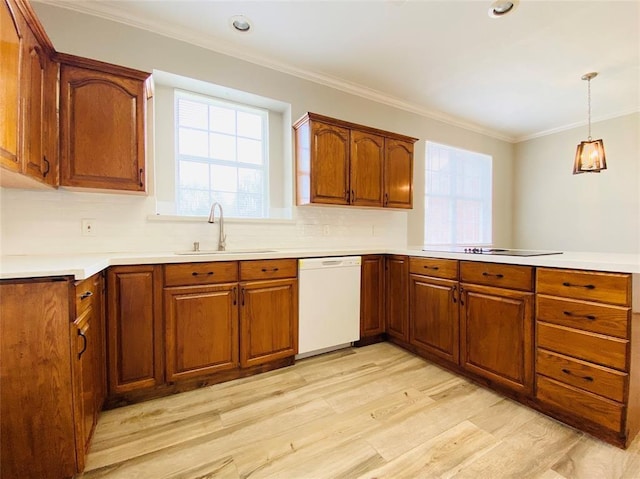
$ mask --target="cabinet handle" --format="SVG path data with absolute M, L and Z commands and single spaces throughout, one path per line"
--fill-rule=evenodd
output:
M 566 316 L 580 318 L 584 318 L 590 320 L 596 320 L 596 317 L 592 315 L 581 315 L 575 314 L 569 311 L 563 311 L 563 314 Z
M 80 299 L 83 300 L 87 298 L 92 296 L 94 294 L 90 291 L 86 291 L 86 292 L 80 295 Z
M 352 203 L 356 201 L 356 197 L 355 192 L 352 188 L 351 192 L 351 196 L 350 200 Z
M 213 276 L 214 274 L 213 270 L 208 272 L 204 273 L 194 272 L 192 272 L 192 276 L 197 276 L 202 275 Z
M 78 354 L 78 359 L 81 359 L 81 357 L 86 350 L 87 348 L 87 338 L 84 331 L 80 329 L 78 331 L 78 336 L 80 336 L 83 340 L 83 345 L 82 349 Z
M 237 287 L 233 287 L 232 292 L 232 301 L 234 306 L 237 305 Z
M 271 272 L 275 272 L 279 271 L 279 268 L 277 267 L 275 267 L 271 269 L 270 270 L 266 268 L 262 268 L 261 270 L 262 272 L 266 272 L 270 271 Z
M 43 157 L 43 161 L 46 167 L 45 171 L 43 173 L 43 178 L 47 178 L 46 177 L 50 171 L 50 163 L 47 159 L 45 154 Z
M 569 370 L 564 368 L 563 367 L 562 372 L 568 375 L 572 375 L 585 380 L 589 382 L 593 382 L 594 380 L 594 378 L 590 376 L 583 376 L 575 375 Z
M 387 206 L 389 202 L 389 198 L 388 193 L 385 193 L 384 196 L 384 206 Z
M 590 289 L 590 290 L 595 289 L 596 286 L 591 284 L 582 285 L 578 284 L 574 284 L 567 282 L 562 282 L 563 286 L 568 287 L 576 287 Z
M 465 305 L 464 298 L 465 291 L 464 290 L 462 287 L 463 286 L 460 286 L 460 290 L 459 299 L 460 305 L 464 306 Z
M 139 186 L 142 187 L 143 187 L 143 175 L 144 171 L 141 167 L 141 169 L 139 169 Z
M 453 303 L 457 303 L 456 294 L 457 290 L 457 286 L 454 286 L 452 289 L 452 301 Z
M 492 276 L 497 278 L 500 279 L 504 277 L 504 275 L 499 273 L 498 274 L 494 274 L 487 272 L 483 272 L 482 275 L 486 277 L 490 277 Z
M 435 270 L 435 271 L 439 270 L 439 267 L 435 266 L 430 266 L 424 265 L 423 268 L 428 269 Z
M 241 306 L 244 306 L 245 304 L 245 288 L 242 288 L 241 291 Z

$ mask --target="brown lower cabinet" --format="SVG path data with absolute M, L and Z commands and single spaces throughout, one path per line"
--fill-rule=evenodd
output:
M 361 275 L 360 316 L 360 339 L 356 345 L 366 345 L 383 339 L 383 335 L 385 331 L 385 255 L 362 255 Z
M 77 284 L 69 277 L 8 281 L 0 281 L 0 328 L 2 332 L 0 339 L 0 453 L 2 460 L 0 475 L 3 479 L 52 479 L 69 478 L 84 468 L 84 459 L 104 396 L 105 363 L 103 350 L 102 275 L 97 275 Z
M 389 337 L 397 339 L 404 342 L 409 342 L 409 260 L 407 256 L 396 255 L 386 256 L 385 263 L 385 308 L 386 332 Z
M 109 308 L 108 312 L 109 354 L 108 362 L 110 375 L 108 406 L 112 407 L 232 379 L 293 363 L 297 348 L 298 303 L 297 296 L 297 259 L 279 259 L 260 261 L 228 261 L 140 266 L 113 267 L 109 269 Z

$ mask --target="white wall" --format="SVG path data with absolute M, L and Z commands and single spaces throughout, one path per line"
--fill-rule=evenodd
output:
M 419 138 L 415 152 L 414 178 L 415 182 L 414 211 L 398 211 L 321 207 L 294 207 L 292 221 L 271 223 L 231 222 L 227 224 L 228 247 L 343 246 L 400 246 L 422 244 L 425 140 L 430 140 L 491 155 L 494 159 L 494 243 L 504 246 L 511 246 L 511 223 L 513 148 L 511 144 L 309 81 L 132 27 L 42 4 L 33 4 L 37 13 L 57 50 L 148 71 L 157 69 L 206 81 L 290 103 L 293 121 L 309 111 Z M 148 216 L 155 214 L 155 196 L 141 197 L 71 192 L 63 190 L 44 192 L 2 189 L 0 193 L 1 237 L 2 254 L 24 254 L 70 252 L 129 251 L 162 251 L 189 248 L 193 241 L 200 241 L 203 248 L 213 245 L 217 227 L 204 223 L 148 221 Z M 80 236 L 81 218 L 96 218 L 96 237 Z M 329 225 L 329 236 L 323 236 L 324 224 Z
M 608 170 L 600 173 L 572 175 L 573 161 L 577 145 L 586 139 L 587 130 L 586 126 L 519 143 L 516 147 L 516 159 L 514 172 L 515 200 L 513 211 L 513 234 L 515 247 L 557 250 L 614 252 L 623 253 L 640 253 L 640 113 L 636 113 L 592 124 L 593 138 L 603 138 L 607 159 Z

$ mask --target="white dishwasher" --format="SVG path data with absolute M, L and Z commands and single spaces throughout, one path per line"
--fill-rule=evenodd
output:
M 299 350 L 297 358 L 303 358 L 348 346 L 359 339 L 360 325 L 360 294 L 361 256 L 350 256 L 348 257 L 333 257 L 300 259 L 298 263 L 299 271 Z

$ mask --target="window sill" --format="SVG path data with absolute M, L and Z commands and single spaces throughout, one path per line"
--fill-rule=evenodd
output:
M 247 224 L 252 224 L 256 225 L 267 224 L 271 225 L 276 224 L 285 224 L 287 225 L 296 224 L 296 221 L 292 219 L 282 218 L 244 218 L 224 217 L 224 223 Z M 157 215 L 148 215 L 147 220 L 151 222 L 163 222 L 186 223 L 198 223 L 207 222 L 208 218 L 207 216 L 189 216 L 167 215 L 155 214 Z

